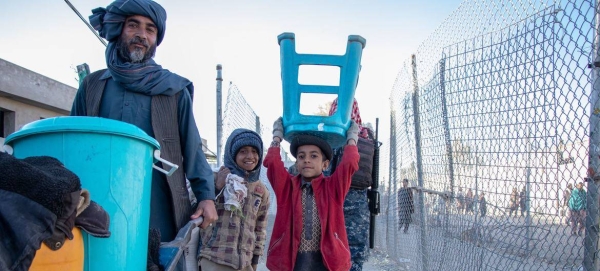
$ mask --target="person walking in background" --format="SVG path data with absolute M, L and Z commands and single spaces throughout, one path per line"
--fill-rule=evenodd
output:
M 578 182 L 575 188 L 571 193 L 568 203 L 570 211 L 571 221 L 571 234 L 574 235 L 582 236 L 582 232 L 585 226 L 584 224 L 585 220 L 586 210 L 586 200 L 587 194 L 583 186 L 583 182 Z
M 481 217 L 485 217 L 487 212 L 487 203 L 485 198 L 485 194 L 486 193 L 482 192 L 479 197 L 479 209 L 481 216 Z
M 368 258 L 368 245 L 370 221 L 370 215 L 367 194 L 368 187 L 372 185 L 372 172 L 373 168 L 375 144 L 374 133 L 371 129 L 363 125 L 357 100 L 354 98 L 351 114 L 351 120 L 355 122 L 359 128 L 359 135 L 357 145 L 360 157 L 359 164 L 359 169 L 353 174 L 350 188 L 344 202 L 344 214 L 346 229 L 348 236 L 348 243 L 350 247 L 352 266 L 350 271 L 361 271 L 363 264 Z M 333 150 L 333 157 L 331 161 L 329 169 L 323 174 L 330 175 L 334 173 L 343 156 L 343 146 Z M 332 103 L 329 113 L 329 117 L 337 111 L 337 97 Z
M 404 228 L 403 232 L 406 233 L 408 232 L 409 225 L 411 222 L 412 214 L 414 213 L 414 209 L 412 189 L 408 187 L 408 179 L 403 179 L 402 183 L 403 187 L 399 189 L 398 194 L 398 201 L 399 223 L 399 229 L 403 229 L 402 228 L 404 224 Z
M 474 197 L 473 192 L 471 188 L 469 188 L 465 197 L 466 211 L 465 213 L 472 213 L 474 210 Z
M 446 213 L 446 202 L 447 198 L 443 196 L 439 195 L 441 196 L 437 196 L 437 201 L 434 207 L 434 213 L 436 214 L 435 218 L 435 225 L 438 226 L 442 226 L 443 222 L 443 218 Z
M 526 189 L 524 186 L 519 194 L 519 204 L 521 213 L 521 217 L 524 217 L 527 209 L 527 194 Z
M 517 215 L 517 211 L 519 204 L 519 195 L 516 187 L 514 187 L 510 196 L 509 205 L 509 217 L 512 217 L 513 212 L 515 213 L 515 217 Z
M 259 134 L 251 130 L 239 128 L 233 131 L 228 138 L 224 150 L 224 165 L 218 170 L 215 187 L 219 192 L 215 200 L 218 217 L 217 221 L 200 231 L 201 248 L 199 252 L 198 263 L 203 271 L 231 271 L 235 270 L 256 271 L 259 257 L 263 255 L 267 232 L 267 214 L 270 204 L 270 198 L 269 191 L 263 182 L 259 179 L 263 155 L 263 142 Z
M 461 186 L 458 188 L 457 197 L 457 208 L 458 214 L 464 213 L 463 212 L 465 208 L 465 198 L 464 193 Z
M 568 204 L 573 188 L 573 184 L 569 183 L 566 188 L 563 192 L 562 204 L 561 208 L 562 214 L 564 218 L 564 222 L 567 226 L 570 225 L 570 213 L 569 204 Z

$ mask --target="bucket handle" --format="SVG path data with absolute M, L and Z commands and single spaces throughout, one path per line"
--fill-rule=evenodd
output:
M 162 163 L 167 165 L 171 167 L 172 168 L 168 171 L 164 169 L 153 164 L 153 168 L 163 173 L 167 176 L 171 176 L 178 168 L 179 166 L 164 159 L 160 157 L 160 149 L 159 151 L 158 149 L 154 151 L 154 158 Z
M 1 150 L 0 151 L 2 151 L 10 155 L 14 154 L 13 153 L 13 148 L 11 146 L 7 145 L 3 145 L 3 149 Z

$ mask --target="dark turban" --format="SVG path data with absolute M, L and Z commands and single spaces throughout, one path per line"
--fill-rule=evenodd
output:
M 158 31 L 157 38 L 157 47 L 163 39 L 166 29 L 166 12 L 163 7 L 154 1 L 146 0 L 116 0 L 105 8 L 100 7 L 92 10 L 92 14 L 89 18 L 91 25 L 99 32 L 100 36 L 111 42 L 115 41 L 121 34 L 124 22 L 127 17 L 135 15 L 139 15 L 147 17 L 151 19 L 157 27 Z

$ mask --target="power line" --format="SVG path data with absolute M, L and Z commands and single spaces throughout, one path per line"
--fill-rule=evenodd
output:
M 95 29 L 88 23 L 78 11 L 70 2 L 69 0 L 65 0 L 65 1 L 69 6 L 78 16 L 88 27 L 100 41 L 105 46 L 107 46 L 107 44 L 105 40 L 99 36 Z

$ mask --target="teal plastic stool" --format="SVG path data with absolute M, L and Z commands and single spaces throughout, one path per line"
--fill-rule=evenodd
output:
M 7 136 L 4 148 L 18 158 L 34 156 L 49 156 L 57 158 L 70 170 L 79 176 L 83 188 L 89 190 L 91 199 L 103 207 L 109 215 L 111 236 L 107 238 L 97 238 L 84 233 L 84 271 L 116 270 L 146 270 L 149 223 L 152 171 L 154 160 L 158 158 L 163 163 L 172 164 L 160 158 L 159 143 L 134 125 L 110 119 L 94 117 L 57 117 L 33 122 L 26 125 L 19 131 Z M 165 173 L 172 174 L 176 167 Z
M 362 37 L 357 35 L 348 35 L 346 54 L 342 55 L 297 54 L 295 48 L 295 33 L 283 33 L 278 36 L 278 42 L 280 46 L 280 53 L 283 99 L 283 112 L 284 138 L 290 142 L 298 134 L 312 134 L 323 138 L 328 141 L 333 148 L 344 146 L 346 137 L 345 133 L 351 122 L 350 116 L 356 87 L 358 82 L 362 52 L 366 44 L 366 40 Z M 303 85 L 298 83 L 299 65 L 313 65 L 338 66 L 340 70 L 339 86 L 309 85 Z M 331 116 L 304 115 L 300 113 L 300 101 L 302 93 L 336 94 L 338 98 L 338 110 Z

